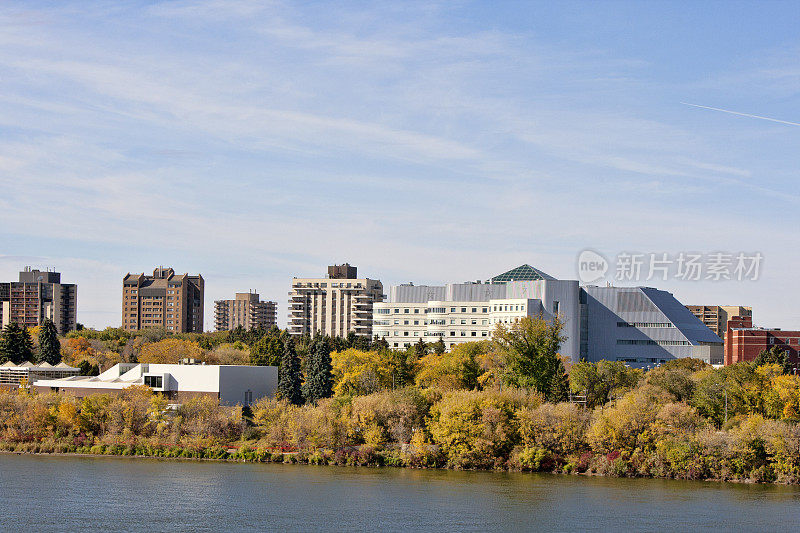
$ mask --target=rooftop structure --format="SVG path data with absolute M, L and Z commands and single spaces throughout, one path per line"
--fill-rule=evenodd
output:
M 503 283 L 515 281 L 527 281 L 550 280 L 554 280 L 557 279 L 527 264 L 525 264 L 491 278 L 491 283 Z

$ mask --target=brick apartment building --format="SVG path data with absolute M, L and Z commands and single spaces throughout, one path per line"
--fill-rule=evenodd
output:
M 791 331 L 776 329 L 754 328 L 752 324 L 752 318 L 748 316 L 742 317 L 732 317 L 729 321 L 725 341 L 725 365 L 754 360 L 761 351 L 772 348 L 776 346 L 785 351 L 791 364 L 797 369 L 800 365 L 800 331 Z
M 61 335 L 76 329 L 77 299 L 77 284 L 61 284 L 61 273 L 53 271 L 43 271 L 26 267 L 20 274 L 17 282 L 0 283 L 0 328 L 12 323 L 31 328 L 40 325 L 46 317 L 51 320 Z
M 133 331 L 149 327 L 164 328 L 173 332 L 203 332 L 204 294 L 204 281 L 202 275 L 192 276 L 185 274 L 176 275 L 172 268 L 158 267 L 151 276 L 129 273 L 123 278 L 122 329 Z

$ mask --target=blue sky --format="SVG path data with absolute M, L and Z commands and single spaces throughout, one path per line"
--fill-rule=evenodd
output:
M 432 283 L 483 279 L 526 262 L 558 277 L 575 279 L 577 253 L 589 247 L 611 257 L 620 252 L 762 252 L 764 260 L 758 282 L 669 281 L 649 284 L 671 291 L 684 303 L 752 305 L 758 325 L 800 329 L 797 304 L 799 127 L 689 106 L 685 102 L 800 123 L 800 12 L 792 2 L 570 2 L 271 3 L 188 2 L 6 2 L 0 5 L 0 280 L 14 279 L 23 265 L 57 267 L 66 281 L 79 283 L 79 321 L 97 327 L 120 324 L 121 278 L 128 272 L 149 272 L 161 264 L 206 278 L 206 324 L 211 324 L 213 301 L 251 288 L 278 302 L 283 324 L 291 276 L 321 275 L 328 264 L 347 261 L 387 285 L 403 282 Z

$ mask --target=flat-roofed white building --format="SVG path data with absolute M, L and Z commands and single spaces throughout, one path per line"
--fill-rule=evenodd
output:
M 277 387 L 277 366 L 152 364 L 120 363 L 97 376 L 76 376 L 59 379 L 39 379 L 33 383 L 34 388 L 39 392 L 51 391 L 67 393 L 80 397 L 101 393 L 114 393 L 134 385 L 145 385 L 157 392 L 163 393 L 171 402 L 182 403 L 196 396 L 209 396 L 226 405 L 249 405 L 260 398 L 273 395 Z
M 72 367 L 63 362 L 56 365 L 51 365 L 46 362 L 36 364 L 29 362 L 25 362 L 18 365 L 8 361 L 0 366 L 0 388 L 11 389 L 29 386 L 35 381 L 39 379 L 56 379 L 80 375 L 80 368 Z

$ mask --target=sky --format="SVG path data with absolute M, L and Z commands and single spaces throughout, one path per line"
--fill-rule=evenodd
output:
M 383 280 L 384 286 L 407 282 L 438 284 L 488 278 L 526 262 L 561 279 L 577 279 L 577 254 L 589 248 L 612 260 L 621 253 L 759 253 L 763 256 L 757 280 L 641 280 L 636 283 L 668 290 L 685 304 L 752 306 L 756 325 L 799 330 L 798 288 L 800 193 L 796 187 L 800 165 L 800 11 L 793 2 L 247 2 L 218 0 L 162 2 L 3 2 L 0 6 L 0 281 L 13 281 L 24 266 L 56 268 L 65 282 L 78 283 L 78 322 L 99 328 L 121 324 L 121 280 L 127 272 L 148 272 L 161 265 L 205 277 L 205 327 L 212 328 L 214 300 L 252 289 L 279 303 L 279 324 L 285 324 L 291 277 L 323 276 L 328 264 L 350 262 L 363 277 Z

